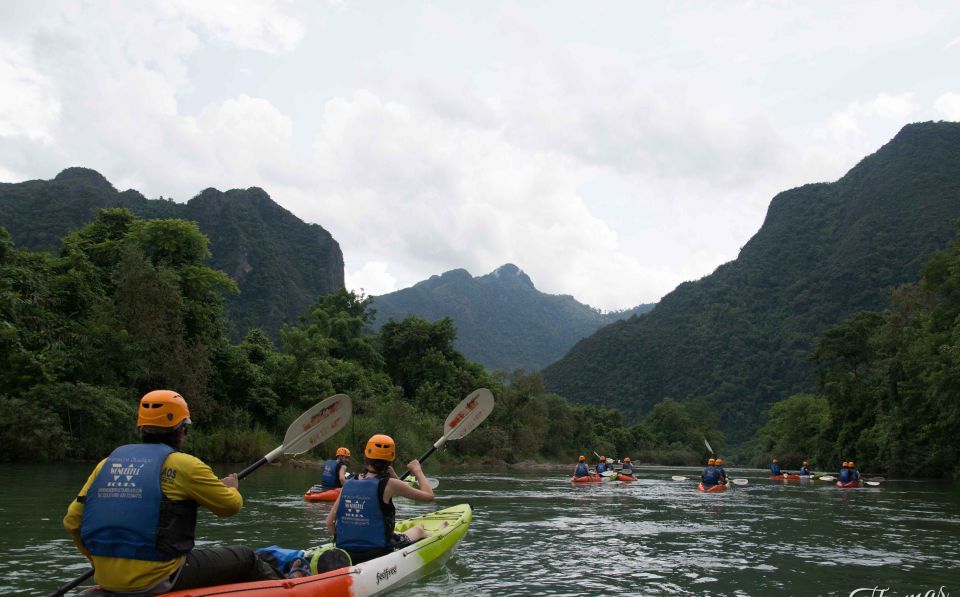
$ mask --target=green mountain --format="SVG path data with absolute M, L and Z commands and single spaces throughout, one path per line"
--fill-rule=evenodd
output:
M 810 184 L 778 194 L 771 203 L 763 226 L 742 249 L 737 259 L 698 281 L 684 283 L 666 296 L 649 314 L 612 324 L 578 343 L 567 355 L 544 370 L 547 388 L 576 401 L 617 407 L 634 419 L 668 396 L 680 401 L 703 398 L 720 417 L 721 427 L 733 441 L 747 440 L 764 420 L 769 404 L 815 387 L 811 355 L 812 342 L 822 331 L 861 310 L 880 310 L 888 305 L 891 286 L 918 280 L 922 265 L 954 236 L 953 221 L 960 217 L 960 124 L 943 122 L 907 125 L 891 141 L 834 183 Z
M 489 369 L 536 371 L 559 358 L 576 342 L 611 322 L 649 311 L 654 305 L 641 305 L 632 309 L 605 314 L 579 302 L 569 295 L 550 295 L 538 291 L 528 276 L 514 264 L 505 264 L 486 276 L 474 277 L 464 269 L 452 270 L 396 292 L 374 297 L 372 305 L 376 312 L 375 325 L 377 329 L 390 319 L 401 320 L 409 314 L 431 321 L 450 316 L 457 331 L 456 347 L 468 358 L 482 364 Z
M 125 207 L 143 218 L 177 218 L 195 221 L 210 240 L 210 266 L 226 272 L 238 283 L 241 293 L 227 298 L 227 316 L 235 339 L 251 327 L 260 326 L 275 338 L 282 322 L 295 323 L 319 297 L 344 288 L 344 263 L 339 245 L 328 232 L 318 225 L 305 223 L 277 204 L 260 188 L 222 192 L 210 187 L 185 204 L 162 199 L 148 199 L 135 190 L 119 192 L 98 172 L 84 168 L 67 168 L 53 179 L 0 184 L 0 225 L 8 230 L 16 244 L 32 250 L 56 250 L 61 236 L 93 219 L 96 209 L 106 207 Z

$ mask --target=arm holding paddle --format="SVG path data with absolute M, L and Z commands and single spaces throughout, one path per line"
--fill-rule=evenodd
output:
M 228 491 L 236 495 L 241 505 L 242 501 L 237 492 L 238 481 L 267 463 L 276 460 L 283 454 L 300 454 L 331 437 L 344 426 L 351 416 L 352 403 L 349 397 L 341 394 L 330 397 L 313 406 L 290 425 L 281 445 L 239 473 L 229 475 L 216 484 L 224 491 Z M 50 595 L 50 597 L 60 597 L 80 585 L 94 574 L 94 570 L 90 569 L 86 573 L 64 585 Z M 143 403 L 152 393 L 144 397 L 141 406 L 144 411 Z M 138 428 L 145 424 L 138 418 Z M 206 506 L 202 498 L 197 501 Z M 202 464 L 199 460 L 190 457 Z M 176 396 L 182 401 L 182 397 Z M 215 510 L 217 514 L 223 515 Z

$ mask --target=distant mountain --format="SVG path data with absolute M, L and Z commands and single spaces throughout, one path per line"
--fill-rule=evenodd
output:
M 492 369 L 536 371 L 560 357 L 575 343 L 607 324 L 649 311 L 654 305 L 641 305 L 629 310 L 605 314 L 579 302 L 569 295 L 550 295 L 538 291 L 528 276 L 514 264 L 505 264 L 489 274 L 474 278 L 466 270 L 456 269 L 396 292 L 374 297 L 373 306 L 376 312 L 375 325 L 377 329 L 390 319 L 402 320 L 406 315 L 414 315 L 433 322 L 448 316 L 452 318 L 458 334 L 456 346 L 466 357 Z
M 943 122 L 907 125 L 888 144 L 861 162 L 836 183 L 806 185 L 775 196 L 762 227 L 735 259 L 699 281 L 685 283 L 663 298 L 651 313 L 602 328 L 544 371 L 547 388 L 574 400 L 618 407 L 635 419 L 667 396 L 682 401 L 704 396 L 720 415 L 723 429 L 735 442 L 752 436 L 769 405 L 794 393 L 813 390 L 815 381 L 810 359 L 812 341 L 820 332 L 860 310 L 878 310 L 887 307 L 891 286 L 918 280 L 921 266 L 956 234 L 953 222 L 960 217 L 960 124 Z
M 250 327 L 261 326 L 274 338 L 283 322 L 295 323 L 319 297 L 344 288 L 344 268 L 342 252 L 333 237 L 319 225 L 305 223 L 277 204 L 260 188 L 222 192 L 210 187 L 185 204 L 162 199 L 148 199 L 135 190 L 119 192 L 98 172 L 84 168 L 68 168 L 49 181 L 36 180 L 19 183 L 0 183 L 0 226 L 7 228 L 16 244 L 32 250 L 56 250 L 61 236 L 93 219 L 96 209 L 106 207 L 126 207 L 142 218 L 177 218 L 195 221 L 210 240 L 211 266 L 227 273 L 236 281 L 241 293 L 227 298 L 227 313 L 232 335 L 235 340 Z

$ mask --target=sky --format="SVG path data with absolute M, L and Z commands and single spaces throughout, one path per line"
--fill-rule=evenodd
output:
M 564 294 L 607 312 L 657 301 L 683 281 L 699 279 L 731 259 L 760 227 L 775 194 L 806 183 L 834 181 L 913 121 L 960 120 L 960 10 L 950 1 L 751 1 L 698 2 L 466 1 L 462 2 L 233 0 L 224 3 L 175 0 L 152 2 L 4 0 L 0 4 L 0 182 L 49 179 L 68 166 L 93 167 L 119 188 L 185 202 L 206 188 L 262 188 L 295 216 L 329 230 L 344 251 L 346 287 L 370 296 L 391 292 L 452 269 L 463 268 L 478 277 L 510 262 L 524 270 L 543 293 Z

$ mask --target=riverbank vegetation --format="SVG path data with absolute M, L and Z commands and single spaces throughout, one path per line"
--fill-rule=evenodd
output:
M 879 312 L 860 312 L 821 335 L 812 356 L 817 371 L 818 389 L 815 395 L 796 395 L 772 406 L 768 422 L 758 433 L 753 464 L 763 466 L 771 455 L 778 455 L 783 463 L 795 467 L 806 457 L 828 468 L 844 460 L 854 460 L 861 469 L 899 476 L 931 477 L 960 476 L 960 340 L 960 243 L 954 242 L 928 260 L 919 283 L 905 285 L 893 290 L 889 308 Z
M 359 453 L 365 439 L 377 431 L 393 434 L 401 449 L 401 458 L 414 458 L 437 439 L 449 410 L 476 387 L 491 387 L 499 403 L 489 420 L 464 440 L 451 443 L 440 458 L 470 462 L 570 461 L 593 452 L 672 464 L 697 464 L 705 419 L 692 410 L 703 405 L 666 401 L 639 423 L 627 428 L 620 412 L 595 406 L 574 405 L 559 396 L 546 393 L 539 374 L 488 372 L 453 348 L 456 331 L 450 319 L 431 322 L 413 317 L 385 324 L 375 335 L 370 332 L 371 300 L 347 291 L 320 297 L 299 322 L 282 327 L 278 346 L 260 329 L 250 329 L 240 343 L 231 343 L 224 331 L 223 297 L 238 290 L 225 274 L 205 266 L 209 243 L 194 223 L 171 219 L 141 220 L 125 209 L 105 209 L 89 224 L 63 238 L 58 255 L 15 248 L 8 234 L 0 227 L 0 441 L 6 447 L 0 458 L 10 461 L 51 461 L 101 458 L 117 445 L 135 439 L 136 402 L 143 393 L 156 388 L 177 389 L 189 401 L 193 421 L 186 449 L 207 460 L 254 460 L 276 446 L 288 424 L 310 405 L 333 393 L 346 393 L 354 399 L 354 415 L 347 427 L 317 452 L 321 458 L 342 444 Z
M 416 457 L 439 437 L 445 416 L 464 396 L 477 387 L 490 387 L 499 403 L 490 418 L 467 438 L 450 444 L 438 457 L 453 462 L 574 462 L 578 455 L 630 456 L 634 461 L 672 465 L 702 464 L 705 437 L 717 451 L 730 451 L 718 427 L 718 413 L 704 397 L 664 398 L 645 414 L 572 403 L 546 391 L 539 373 L 488 371 L 453 348 L 456 332 L 451 319 L 430 322 L 414 317 L 389 322 L 373 334 L 371 299 L 346 291 L 319 297 L 298 322 L 282 326 L 277 345 L 260 329 L 250 329 L 239 343 L 231 342 L 224 330 L 223 297 L 238 290 L 228 275 L 204 265 L 209 254 L 207 239 L 192 222 L 170 219 L 140 220 L 124 209 L 105 209 L 92 222 L 64 237 L 58 255 L 15 248 L 7 232 L 0 227 L 0 425 L 1 459 L 9 461 L 53 461 L 102 458 L 115 446 L 135 439 L 136 404 L 142 393 L 159 388 L 175 389 L 187 397 L 194 422 L 186 449 L 207 460 L 252 461 L 276 446 L 290 422 L 319 399 L 341 392 L 354 398 L 353 418 L 346 428 L 314 454 L 325 458 L 340 444 L 359 454 L 366 438 L 381 431 L 398 440 L 401 460 Z M 753 442 L 738 448 L 727 462 L 763 465 L 775 454 L 787 465 L 808 457 L 828 471 L 843 459 L 854 459 L 866 470 L 923 476 L 957 474 L 960 414 L 960 245 L 954 244 L 931 260 L 920 283 L 898 288 L 887 311 L 858 314 L 822 335 L 813 356 L 820 382 L 816 394 L 794 396 L 771 407 L 767 422 Z

